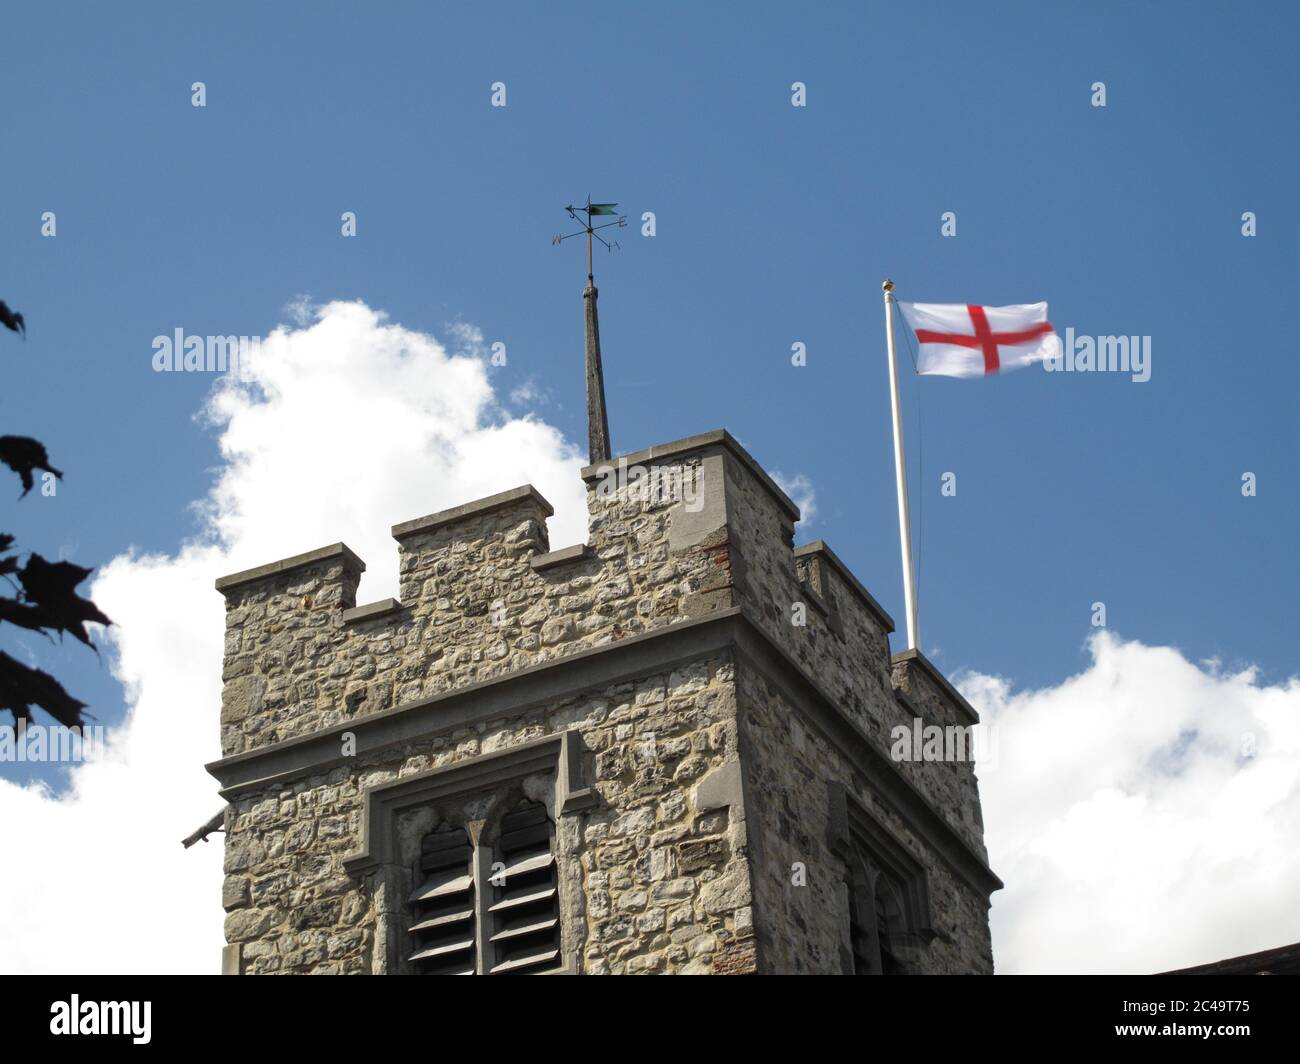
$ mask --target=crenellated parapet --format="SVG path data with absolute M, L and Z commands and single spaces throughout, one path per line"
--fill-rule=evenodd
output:
M 553 508 L 532 486 L 525 486 L 394 526 L 399 553 L 400 599 L 357 605 L 353 598 L 363 563 L 342 544 L 218 580 L 228 602 L 227 674 L 246 677 L 227 690 L 222 749 L 229 754 L 411 702 L 555 658 L 724 610 L 764 602 L 746 561 L 754 551 L 738 535 L 741 494 L 753 490 L 765 498 L 765 530 L 785 553 L 785 582 L 793 589 L 798 582 L 790 544 L 798 509 L 729 434 L 719 430 L 586 469 L 590 543 L 550 551 L 545 522 Z M 286 593 L 288 572 L 320 568 L 306 561 L 331 550 L 346 558 L 350 584 L 309 603 Z M 296 669 L 297 706 L 263 698 L 263 690 L 289 661 Z M 274 608 L 251 612 L 240 608 L 245 599 L 275 599 Z M 317 637 L 308 649 L 293 649 L 305 630 Z
M 881 743 L 911 712 L 895 699 L 888 640 L 894 621 L 824 541 L 792 547 L 798 508 L 733 437 L 720 429 L 586 468 L 589 541 L 551 551 L 546 526 L 553 507 L 529 484 L 393 526 L 399 556 L 400 598 L 356 605 L 355 592 L 364 564 L 342 543 L 222 578 L 216 586 L 227 597 L 227 641 L 222 747 L 228 754 L 411 702 L 548 660 L 729 609 L 740 609 L 809 673 L 818 677 L 862 729 Z
M 799 508 L 733 437 L 717 430 L 585 468 L 588 542 L 552 547 L 546 529 L 552 506 L 529 484 L 395 526 L 400 596 L 357 604 L 363 561 L 341 543 L 218 579 L 227 607 L 220 760 L 209 766 L 227 799 L 227 961 L 231 971 L 412 971 L 407 925 L 421 836 L 442 820 L 468 824 L 475 841 L 523 797 L 540 804 L 553 828 L 564 966 L 569 971 L 850 971 L 849 891 L 862 891 L 862 854 L 870 850 L 905 889 L 912 971 L 991 971 L 987 896 L 1000 885 L 987 866 L 973 765 L 892 757 L 897 728 L 969 726 L 975 713 L 932 664 L 914 650 L 890 657 L 893 620 L 824 540 L 793 546 Z M 791 890 L 796 868 L 809 889 Z

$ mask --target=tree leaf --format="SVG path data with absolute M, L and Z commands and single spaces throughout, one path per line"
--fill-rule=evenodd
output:
M 84 722 L 82 711 L 86 704 L 72 697 L 54 677 L 42 670 L 26 666 L 0 651 L 0 710 L 7 709 L 13 713 L 16 723 L 19 718 L 29 718 L 31 706 L 38 706 L 65 727 L 81 726 Z
M 94 571 L 65 561 L 52 563 L 33 552 L 17 575 L 27 601 L 39 607 L 44 627 L 57 631 L 66 631 L 88 646 L 94 646 L 84 627 L 85 621 L 108 625 L 113 623 L 92 602 L 77 595 L 74 588 Z
M 34 487 L 33 470 L 38 469 L 51 473 L 57 478 L 62 479 L 64 473 L 50 465 L 46 448 L 38 441 L 29 437 L 13 436 L 0 436 L 0 460 L 21 477 L 24 488 L 23 497 Z

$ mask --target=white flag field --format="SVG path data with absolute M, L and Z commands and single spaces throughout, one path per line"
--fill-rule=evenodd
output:
M 917 372 L 921 374 L 961 377 L 984 376 L 1062 357 L 1061 342 L 1047 318 L 1047 302 L 996 307 L 978 305 L 911 303 L 898 301 L 898 305 L 918 341 Z

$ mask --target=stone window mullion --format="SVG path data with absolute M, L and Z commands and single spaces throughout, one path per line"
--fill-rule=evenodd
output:
M 488 975 L 492 966 L 492 945 L 490 941 L 491 929 L 488 910 L 492 893 L 492 847 L 484 844 L 483 834 L 484 822 L 479 821 L 469 827 L 474 841 L 473 860 L 474 893 L 475 975 Z

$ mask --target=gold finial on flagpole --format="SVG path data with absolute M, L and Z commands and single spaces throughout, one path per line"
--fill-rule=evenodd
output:
M 894 283 L 889 279 L 885 279 L 882 284 L 882 290 L 886 293 L 892 292 L 894 288 Z

